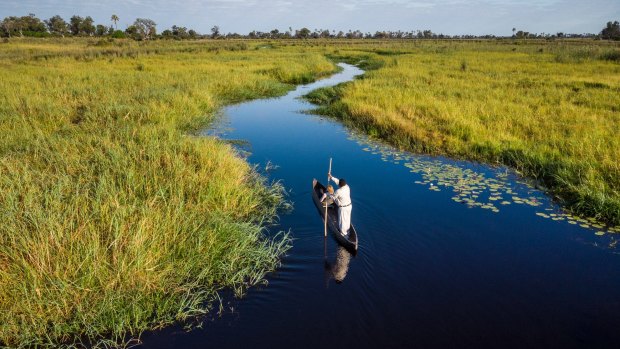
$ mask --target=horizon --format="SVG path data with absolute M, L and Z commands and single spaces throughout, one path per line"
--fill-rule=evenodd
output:
M 218 26 L 222 34 L 233 33 L 246 34 L 254 30 L 268 32 L 275 29 L 285 33 L 290 28 L 325 29 L 339 31 L 358 30 L 365 32 L 430 30 L 434 33 L 448 35 L 477 35 L 512 36 L 512 28 L 536 34 L 547 33 L 598 34 L 607 22 L 620 19 L 620 1 L 596 0 L 589 2 L 545 0 L 536 2 L 525 0 L 478 0 L 474 1 L 452 0 L 417 1 L 397 0 L 365 0 L 357 1 L 345 0 L 334 4 L 323 0 L 311 4 L 296 0 L 278 0 L 265 2 L 236 0 L 188 0 L 183 8 L 161 0 L 149 1 L 143 0 L 113 1 L 103 4 L 92 1 L 24 0 L 10 0 L 0 4 L 0 17 L 15 16 L 25 16 L 31 13 L 44 20 L 58 14 L 67 20 L 74 15 L 92 17 L 96 24 L 111 25 L 110 17 L 115 14 L 119 17 L 118 28 L 124 29 L 133 23 L 136 18 L 149 18 L 156 22 L 158 33 L 175 25 L 193 29 L 202 34 L 208 34 L 213 26 Z

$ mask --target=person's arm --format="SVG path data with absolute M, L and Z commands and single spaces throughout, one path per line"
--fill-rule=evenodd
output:
M 320 197 L 320 202 L 323 202 L 326 198 L 328 194 L 327 191 L 325 194 L 324 192 L 321 198 Z
M 330 195 L 333 200 L 338 204 L 340 202 L 341 198 L 341 189 L 336 189 L 334 193 Z
M 330 174 L 330 180 L 334 181 L 337 185 L 339 183 L 339 179 L 335 177 Z

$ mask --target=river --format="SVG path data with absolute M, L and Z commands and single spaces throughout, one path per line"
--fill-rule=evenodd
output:
M 187 332 L 176 326 L 143 335 L 144 348 L 314 348 L 329 347 L 382 348 L 616 348 L 620 342 L 620 261 L 615 236 L 593 222 L 581 221 L 562 212 L 549 198 L 510 170 L 473 163 L 401 152 L 346 129 L 339 122 L 301 112 L 314 107 L 298 98 L 316 88 L 348 81 L 363 71 L 343 63 L 343 71 L 331 77 L 299 88 L 280 98 L 257 100 L 224 108 L 222 120 L 204 134 L 249 142 L 243 148 L 250 162 L 256 164 L 273 180 L 280 180 L 288 190 L 294 207 L 272 231 L 291 231 L 294 242 L 280 269 L 268 276 L 269 285 L 251 289 L 243 300 L 226 297 L 224 315 L 206 318 L 203 327 Z M 355 257 L 339 247 L 333 238 L 323 239 L 323 223 L 311 199 L 311 182 L 314 177 L 325 183 L 330 156 L 333 160 L 333 175 L 346 178 L 352 191 L 353 207 L 352 220 L 359 234 L 359 251 Z

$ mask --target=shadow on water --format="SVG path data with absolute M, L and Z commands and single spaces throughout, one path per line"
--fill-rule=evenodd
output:
M 283 97 L 249 102 L 225 108 L 221 123 L 204 133 L 226 139 L 247 140 L 252 147 L 244 147 L 248 161 L 266 169 L 268 178 L 284 183 L 295 208 L 282 216 L 277 230 L 291 231 L 295 242 L 281 268 L 269 277 L 269 286 L 251 289 L 243 300 L 225 298 L 226 311 L 218 318 L 206 321 L 203 328 L 188 332 L 173 327 L 143 336 L 144 348 L 315 348 L 319 347 L 394 348 L 482 348 L 575 348 L 580 347 L 615 348 L 620 341 L 620 257 L 615 250 L 617 235 L 612 229 L 563 213 L 542 191 L 510 170 L 439 157 L 423 156 L 402 152 L 347 129 L 335 121 L 300 112 L 314 107 L 298 98 L 313 89 L 351 80 L 362 71 L 345 64 L 341 73 L 298 89 Z M 311 179 L 325 177 L 329 157 L 334 159 L 332 173 L 346 178 L 351 188 L 353 204 L 352 220 L 359 234 L 359 252 L 353 259 L 331 238 L 324 239 L 323 223 L 312 200 Z
M 326 279 L 326 285 L 328 285 L 328 281 L 332 279 L 337 283 L 342 283 L 346 277 L 349 269 L 349 264 L 353 255 L 345 248 L 338 245 L 335 259 L 333 262 L 329 262 L 326 255 L 325 263 Z

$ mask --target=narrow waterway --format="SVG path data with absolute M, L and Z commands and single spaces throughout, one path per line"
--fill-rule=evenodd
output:
M 281 217 L 280 225 L 273 230 L 289 230 L 294 238 L 293 247 L 283 261 L 283 267 L 268 277 L 268 286 L 251 289 L 243 300 L 226 299 L 224 315 L 208 319 L 202 328 L 187 332 L 176 326 L 143 336 L 144 348 L 311 348 L 334 347 L 376 348 L 617 348 L 620 342 L 620 256 L 615 247 L 616 235 L 595 223 L 577 219 L 563 213 L 545 195 L 507 169 L 454 160 L 403 153 L 350 131 L 335 121 L 302 112 L 314 107 L 298 98 L 316 88 L 351 80 L 363 72 L 353 66 L 342 65 L 344 70 L 328 79 L 298 88 L 284 97 L 249 102 L 225 108 L 221 122 L 204 134 L 248 142 L 242 147 L 251 163 L 257 164 L 272 180 L 280 180 L 288 190 L 295 209 Z M 355 257 L 338 247 L 333 238 L 323 239 L 323 224 L 310 197 L 312 178 L 325 182 L 329 158 L 333 157 L 333 174 L 349 181 L 354 206 L 352 218 L 359 235 L 359 252 Z

